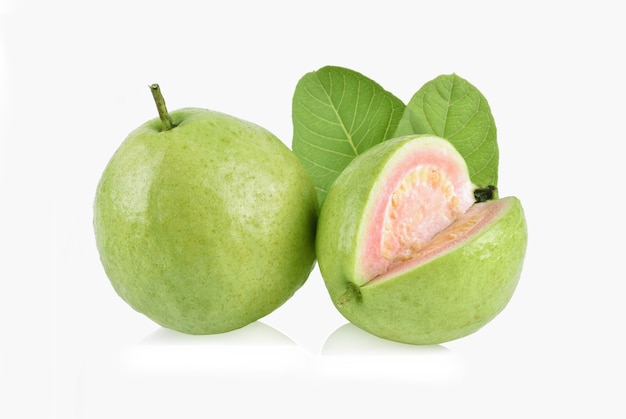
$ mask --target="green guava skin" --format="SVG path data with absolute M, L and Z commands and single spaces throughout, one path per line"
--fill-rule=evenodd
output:
M 383 168 L 389 157 L 409 139 L 388 140 L 356 158 L 341 174 L 331 188 L 322 206 L 318 222 L 316 248 L 319 268 L 332 301 L 340 313 L 353 324 L 372 334 L 389 340 L 412 344 L 439 344 L 460 338 L 475 332 L 495 317 L 509 302 L 519 281 L 527 244 L 527 228 L 521 202 L 515 197 L 502 198 L 505 209 L 490 225 L 462 244 L 421 265 L 409 269 L 393 276 L 361 285 L 357 263 L 359 232 L 366 220 L 364 207 L 370 193 L 380 179 Z
M 275 136 L 259 126 L 228 115 L 203 109 L 187 108 L 171 112 L 174 128 L 163 132 L 160 118 L 149 121 L 129 134 L 106 166 L 96 190 L 93 221 L 97 246 L 104 269 L 115 291 L 132 307 L 164 327 L 190 334 L 216 334 L 240 328 L 272 312 L 290 298 L 306 281 L 315 263 L 315 235 L 318 207 L 313 184 L 295 155 Z

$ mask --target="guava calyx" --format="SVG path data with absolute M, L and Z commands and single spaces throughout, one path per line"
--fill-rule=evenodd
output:
M 490 185 L 485 188 L 476 188 L 473 193 L 477 203 L 479 203 L 494 199 L 497 192 L 497 187 L 493 185 Z

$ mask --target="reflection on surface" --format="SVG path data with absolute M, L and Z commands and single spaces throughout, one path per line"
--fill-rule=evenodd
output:
M 339 328 L 329 336 L 322 350 L 322 363 L 325 373 L 335 376 L 354 379 L 388 379 L 415 382 L 452 381 L 461 377 L 461 364 L 459 359 L 451 350 L 441 345 L 412 345 L 395 342 L 379 338 L 364 331 L 351 324 L 347 323 Z
M 251 345 L 296 345 L 293 341 L 285 335 L 272 327 L 260 321 L 256 321 L 242 328 L 225 333 L 209 335 L 192 335 L 181 333 L 165 328 L 160 328 L 151 333 L 139 342 L 139 346 L 154 345 L 209 345 L 228 346 Z
M 145 418 L 236 417 L 258 413 L 259 407 L 280 395 L 300 394 L 298 389 L 309 374 L 310 358 L 289 338 L 272 327 L 258 321 L 241 329 L 219 335 L 191 336 L 160 328 L 150 333 L 136 343 L 96 353 L 83 365 L 77 391 L 77 411 L 80 418 L 107 418 L 130 417 Z M 223 412 L 238 413 L 224 416 Z
M 434 382 L 453 382 L 459 375 L 459 362 L 454 353 L 443 346 L 415 346 L 386 341 L 372 336 L 349 324 L 340 327 L 328 337 L 319 355 L 312 355 L 278 330 L 258 321 L 239 330 L 218 335 L 194 336 L 159 328 L 141 339 L 126 346 L 104 348 L 85 362 L 78 385 L 77 408 L 80 418 L 148 417 L 153 418 L 194 417 L 246 417 L 259 414 L 263 409 L 274 417 L 294 417 L 328 415 L 329 406 L 333 406 L 333 417 L 353 412 L 353 406 L 345 400 L 359 400 L 374 389 L 379 397 L 387 396 L 403 400 L 413 400 L 416 394 L 431 387 Z
M 163 328 L 157 329 L 125 352 L 123 361 L 127 369 L 150 371 L 158 371 L 170 374 L 200 374 L 205 372 L 230 374 L 240 372 L 248 374 L 261 373 L 265 370 L 280 371 L 298 364 L 303 354 L 295 343 L 284 334 L 262 322 L 257 321 L 239 329 L 225 333 L 210 335 L 189 335 Z
M 366 355 L 391 356 L 400 355 L 408 355 L 417 356 L 421 355 L 449 353 L 449 349 L 441 345 L 412 345 L 395 342 L 379 338 L 362 330 L 350 323 L 347 323 L 340 327 L 331 334 L 327 340 L 322 351 L 324 355 L 355 355 L 359 356 Z

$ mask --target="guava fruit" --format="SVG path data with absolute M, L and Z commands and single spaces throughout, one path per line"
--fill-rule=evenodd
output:
M 267 130 L 257 125 L 226 114 L 199 108 L 185 108 L 169 113 L 156 85 L 152 85 L 160 116 L 147 122 L 130 133 L 109 161 L 100 179 L 95 196 L 93 221 L 97 246 L 104 269 L 116 293 L 135 309 L 164 327 L 190 334 L 215 334 L 240 328 L 268 314 L 280 306 L 300 288 L 308 277 L 315 263 L 314 241 L 318 207 L 313 184 L 299 161 L 287 146 Z
M 471 183 L 464 159 L 447 140 L 431 135 L 410 135 L 386 141 L 371 148 L 353 160 L 334 182 L 322 206 L 318 222 L 316 245 L 319 268 L 330 296 L 339 312 L 352 323 L 364 330 L 382 338 L 412 344 L 438 344 L 471 334 L 491 320 L 507 305 L 519 281 L 527 242 L 527 228 L 521 203 L 515 196 L 477 202 L 473 192 L 478 188 Z

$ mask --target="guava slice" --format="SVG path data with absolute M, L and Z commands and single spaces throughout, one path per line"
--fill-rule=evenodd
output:
M 335 181 L 321 209 L 316 238 L 316 249 L 319 268 L 335 306 L 352 323 L 377 336 L 406 343 L 423 344 L 441 343 L 473 333 L 496 316 L 508 303 L 520 277 L 527 241 L 527 228 L 520 200 L 510 197 L 477 203 L 464 159 L 447 140 L 430 135 L 413 135 L 386 141 L 372 148 L 355 159 Z

